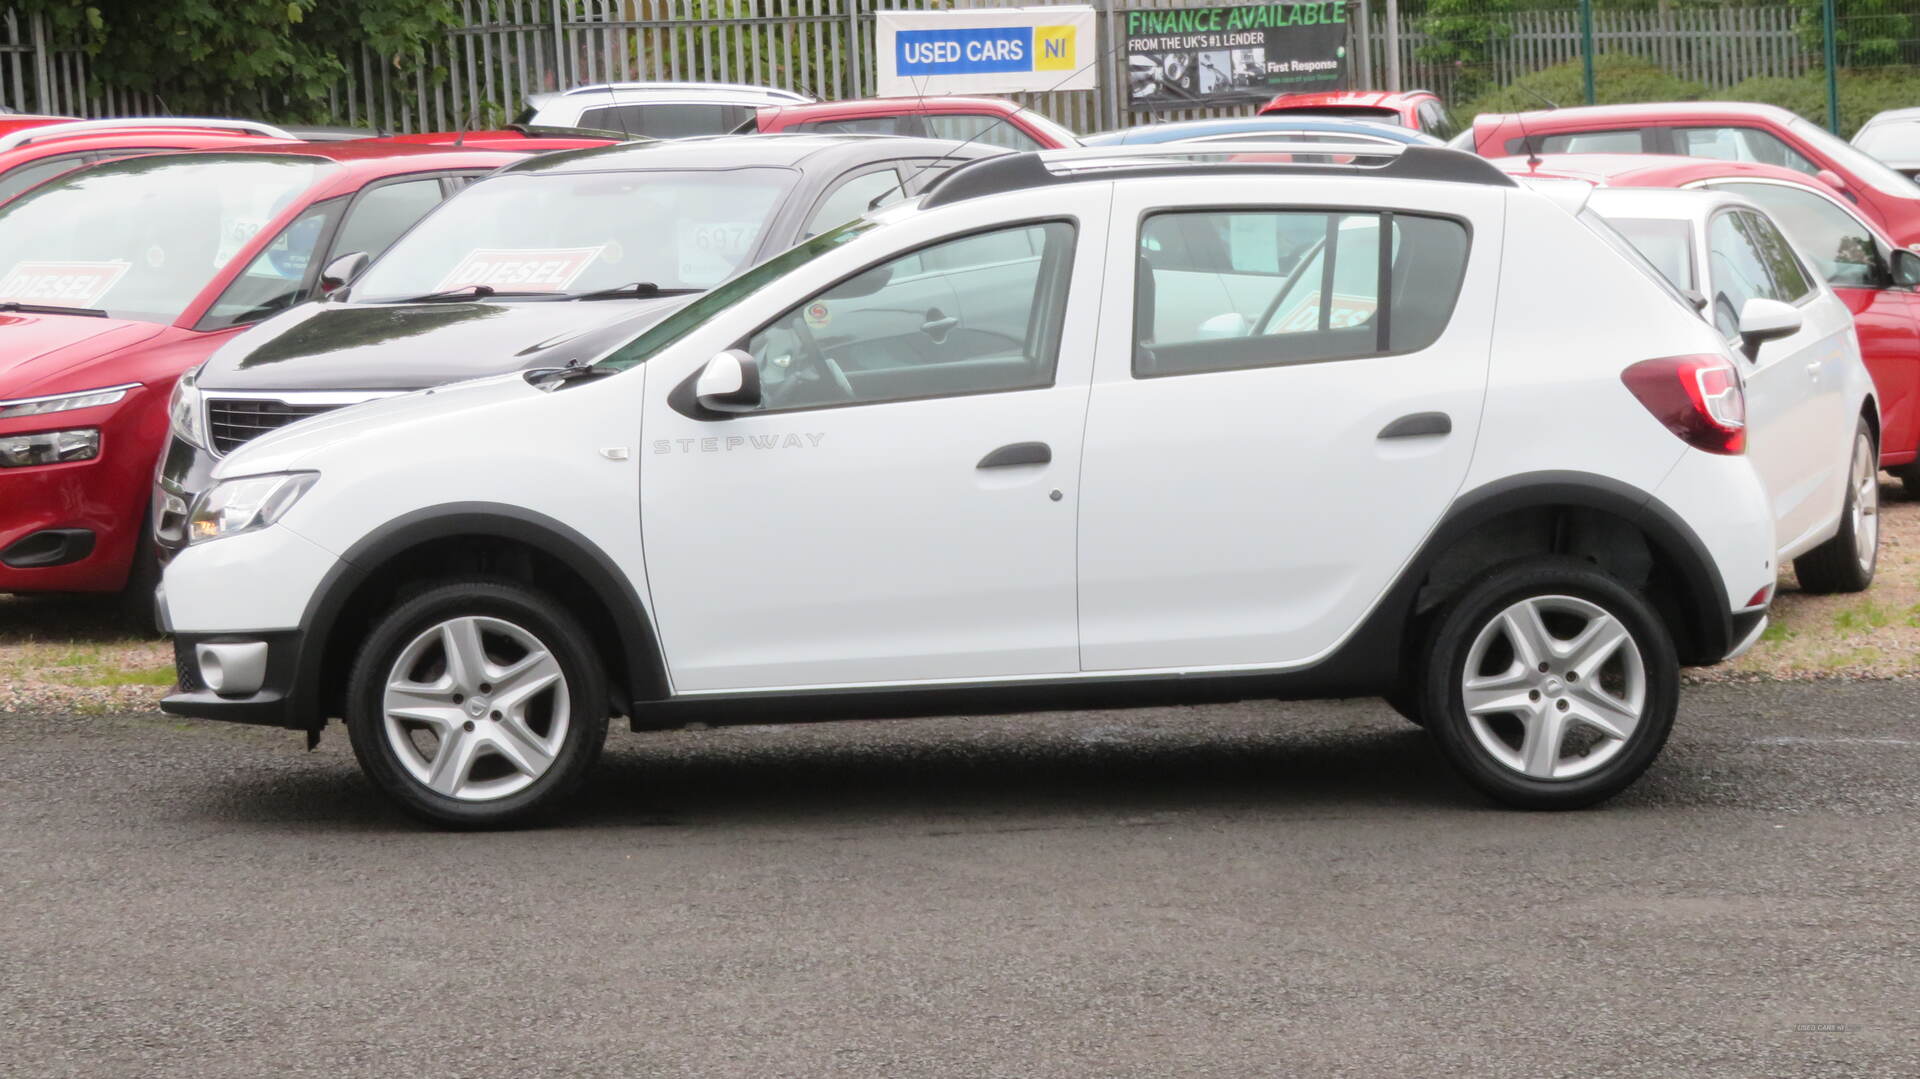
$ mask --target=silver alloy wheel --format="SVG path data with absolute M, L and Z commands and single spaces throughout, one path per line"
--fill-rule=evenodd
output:
M 1866 434 L 1857 435 L 1850 478 L 1853 488 L 1852 506 L 1850 512 L 1858 564 L 1863 572 L 1869 572 L 1874 568 L 1877 557 L 1878 529 L 1878 466 L 1872 441 Z
M 1538 780 L 1566 780 L 1592 773 L 1622 751 L 1638 728 L 1645 712 L 1648 684 L 1643 657 L 1629 630 L 1613 615 L 1591 601 L 1564 595 L 1545 595 L 1518 601 L 1488 621 L 1476 636 L 1465 661 L 1461 693 L 1469 728 L 1483 749 L 1504 766 Z
M 388 674 L 382 705 L 385 734 L 400 764 L 415 780 L 439 795 L 470 803 L 496 800 L 524 790 L 549 770 L 567 735 L 570 713 L 568 683 L 556 659 L 536 636 L 516 624 L 494 617 L 472 616 L 448 619 L 425 630 L 403 649 Z

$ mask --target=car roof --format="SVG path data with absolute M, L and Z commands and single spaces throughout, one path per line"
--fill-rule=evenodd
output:
M 777 133 L 767 134 L 703 136 L 679 139 L 623 143 L 607 147 L 561 152 L 516 162 L 507 172 L 572 173 L 651 169 L 820 166 L 829 168 L 855 166 L 866 161 L 953 155 L 970 159 L 1002 151 L 980 143 L 966 146 L 950 140 L 908 138 L 899 136 Z
M 1904 107 L 1884 110 L 1875 114 L 1862 126 L 1862 130 L 1882 123 L 1901 122 L 1920 122 L 1920 107 Z
M 668 102 L 715 101 L 726 103 L 753 104 L 785 102 L 795 103 L 811 101 L 809 96 L 795 91 L 745 84 L 697 82 L 637 82 L 588 83 L 565 90 L 528 95 L 527 102 L 537 107 L 565 98 L 582 97 L 637 104 Z
M 1140 125 L 1083 137 L 1082 142 L 1088 145 L 1106 145 L 1152 143 L 1230 134 L 1276 132 L 1302 132 L 1340 134 L 1364 134 L 1412 144 L 1442 145 L 1440 141 L 1410 128 L 1370 120 L 1312 116 L 1290 117 L 1282 113 L 1243 117 L 1232 117 Z
M 1713 212 L 1727 206 L 1756 208 L 1750 200 L 1735 194 L 1707 189 L 1681 189 L 1654 187 L 1601 187 L 1595 188 L 1587 204 L 1604 217 L 1636 217 L 1688 221 L 1701 227 Z
M 1710 179 L 1750 179 L 1789 182 L 1816 189 L 1828 189 L 1820 179 L 1782 166 L 1673 155 L 1645 154 L 1585 154 L 1569 153 L 1495 158 L 1494 164 L 1512 175 L 1572 178 L 1615 186 L 1678 186 Z
M 1497 122 L 1518 118 L 1530 132 L 1536 127 L 1549 130 L 1615 123 L 1625 124 L 1702 119 L 1730 119 L 1767 120 L 1783 125 L 1797 117 L 1792 111 L 1773 105 L 1745 102 L 1700 101 L 1567 107 L 1523 112 L 1515 114 L 1486 114 L 1476 120 L 1476 127 L 1489 120 Z
M 986 112 L 1002 115 L 1011 115 L 1022 110 L 1023 106 L 1003 98 L 980 96 L 937 95 L 871 98 L 763 106 L 762 114 L 788 118 L 886 116 L 916 113 Z
M 306 143 L 300 140 L 288 140 L 240 133 L 185 129 L 139 129 L 135 130 L 91 132 L 33 142 L 0 151 L 0 161 L 16 162 L 89 151 L 144 151 L 305 147 Z
M 422 146 L 365 140 L 321 143 L 301 142 L 165 152 L 144 156 L 173 158 L 200 155 L 217 155 L 224 159 L 257 155 L 283 158 L 294 157 L 317 159 L 341 166 L 348 176 L 362 181 L 435 169 L 471 169 L 490 170 L 525 159 L 525 155 L 499 151 L 465 149 L 457 150 L 439 146 Z
M 1430 91 L 1415 89 L 1402 91 L 1360 90 L 1334 91 L 1307 91 L 1283 92 L 1276 95 L 1262 108 L 1304 108 L 1330 106 L 1397 108 L 1417 98 L 1438 96 Z

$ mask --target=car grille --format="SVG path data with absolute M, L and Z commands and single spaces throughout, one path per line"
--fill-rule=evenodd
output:
M 284 427 L 299 420 L 331 411 L 340 406 L 336 404 L 294 404 L 277 400 L 222 398 L 210 398 L 206 406 L 213 451 L 222 455 L 229 453 L 262 434 Z

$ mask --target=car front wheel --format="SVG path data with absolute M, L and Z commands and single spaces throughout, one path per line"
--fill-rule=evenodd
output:
M 607 730 L 606 682 L 589 637 L 567 611 L 548 597 L 506 581 L 475 579 L 442 584 L 402 603 L 375 623 L 350 675 L 347 724 L 356 757 L 374 784 L 408 811 L 434 822 L 459 827 L 493 827 L 516 823 L 554 805 L 576 789 L 597 758 Z
M 1665 743 L 1678 706 L 1678 663 L 1668 630 L 1644 599 L 1587 563 L 1567 558 L 1543 558 L 1496 571 L 1463 592 L 1434 629 L 1423 679 L 1425 724 L 1449 760 L 1471 783 L 1498 800 L 1525 809 L 1573 809 L 1600 802 L 1630 785 L 1650 764 Z

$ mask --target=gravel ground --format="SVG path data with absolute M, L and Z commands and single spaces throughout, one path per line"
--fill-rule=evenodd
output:
M 1266 705 L 618 735 L 565 827 L 488 836 L 430 832 L 395 814 L 360 779 L 337 731 L 309 755 L 293 734 L 144 718 L 14 715 L 0 725 L 0 1077 L 533 1075 L 1569 1077 L 1898 1077 L 1920 1076 L 1920 784 L 1920 681 L 1694 686 L 1666 754 L 1636 788 L 1604 809 L 1560 815 L 1494 810 L 1451 778 L 1422 734 L 1370 702 Z

